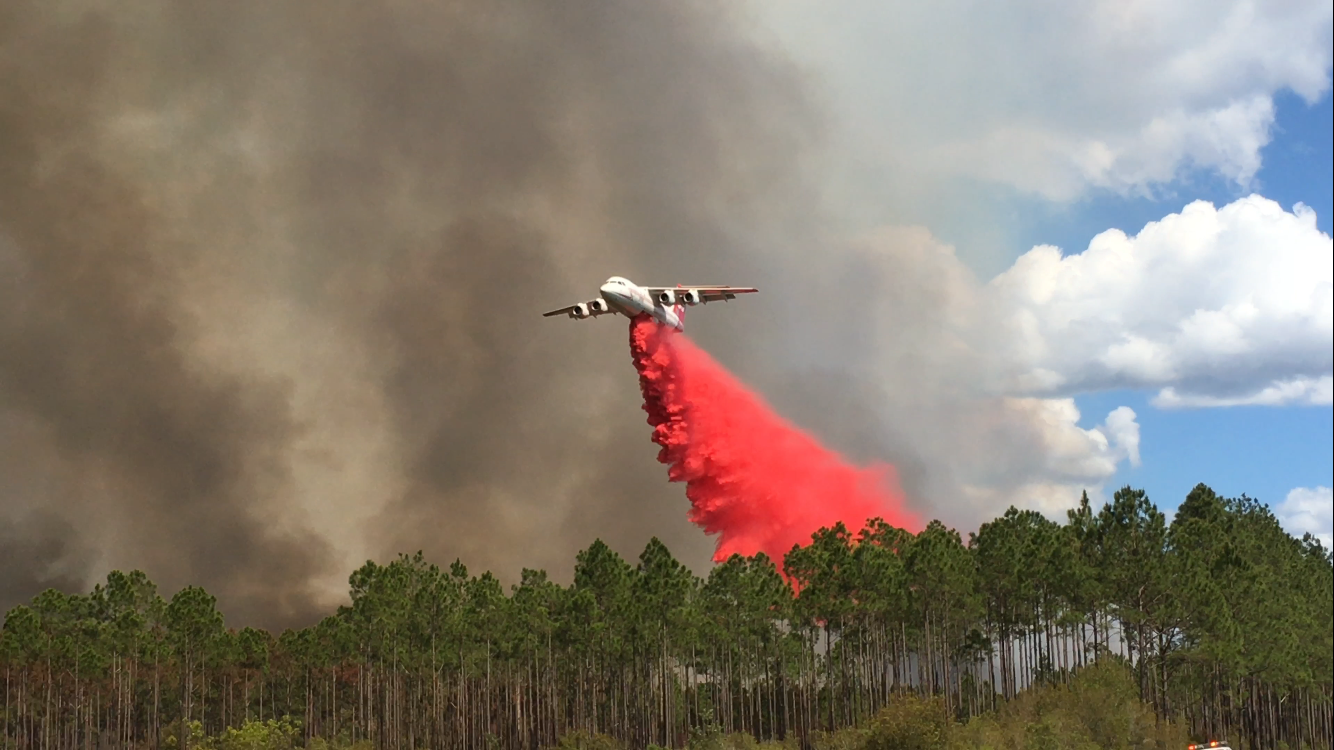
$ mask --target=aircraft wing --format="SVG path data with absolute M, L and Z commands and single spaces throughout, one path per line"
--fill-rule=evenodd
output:
M 610 311 L 606 309 L 598 309 L 603 300 L 599 299 L 583 303 L 569 306 L 544 313 L 542 317 L 549 317 L 559 315 L 567 315 L 571 317 L 579 318 L 596 317 L 600 315 L 609 313 Z
M 751 287 L 740 287 L 725 285 L 687 285 L 681 284 L 673 286 L 648 286 L 644 287 L 651 295 L 655 296 L 664 291 L 682 292 L 690 290 L 694 290 L 698 292 L 703 303 L 735 299 L 737 294 L 756 293 L 758 289 Z

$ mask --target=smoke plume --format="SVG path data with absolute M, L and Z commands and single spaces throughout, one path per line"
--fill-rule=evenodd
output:
M 870 519 L 880 517 L 896 527 L 918 531 L 921 524 L 905 507 L 892 465 L 857 468 L 775 413 L 768 404 L 677 331 L 661 326 L 644 315 L 630 322 L 630 344 L 655 442 L 662 447 L 657 460 L 669 466 L 669 480 L 686 483 L 690 520 L 718 538 L 714 560 L 721 563 L 733 554 L 751 555 L 761 551 L 778 562 L 795 545 L 809 542 L 812 533 L 841 521 L 855 533 Z
M 168 594 L 187 583 L 215 592 L 230 623 L 279 627 L 307 622 L 345 594 L 348 570 L 362 561 L 414 550 L 513 578 L 523 565 L 567 575 L 576 551 L 597 537 L 632 555 L 654 534 L 698 569 L 712 546 L 685 518 L 680 490 L 662 483 L 632 416 L 639 396 L 616 368 L 620 338 L 602 324 L 541 320 L 541 311 L 587 298 L 612 273 L 654 284 L 704 276 L 722 283 L 764 283 L 750 272 L 799 233 L 810 216 L 801 167 L 817 129 L 798 78 L 781 59 L 748 39 L 748 20 L 733 4 L 669 0 L 537 3 L 517 0 L 239 0 L 232 2 L 13 0 L 0 4 L 0 447 L 0 609 L 47 585 L 86 586 L 112 568 L 143 568 Z

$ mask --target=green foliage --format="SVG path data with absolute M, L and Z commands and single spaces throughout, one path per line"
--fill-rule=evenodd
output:
M 227 728 L 223 734 L 208 741 L 200 750 L 291 750 L 299 745 L 301 737 L 301 725 L 284 716 L 281 720 L 247 721 L 239 728 Z
M 1016 750 L 1127 750 L 1145 747 L 1184 747 L 1191 741 L 1184 727 L 1158 721 L 1151 708 L 1139 701 L 1134 674 L 1123 665 L 1108 662 L 1081 670 L 1068 685 L 1047 686 L 1022 695 L 993 714 L 976 718 L 956 731 L 952 747 L 957 749 Z
M 816 735 L 813 744 L 816 750 L 861 750 L 866 742 L 867 732 L 866 727 L 850 727 L 832 732 L 821 732 Z
M 181 723 L 173 723 L 163 729 L 163 746 L 172 750 L 182 747 Z M 187 723 L 188 731 L 188 745 L 192 748 L 199 748 L 207 738 L 205 731 L 201 722 L 191 721 Z
M 944 750 L 948 748 L 953 728 L 953 721 L 948 714 L 943 700 L 939 698 L 922 698 L 915 695 L 898 694 L 873 718 L 862 746 L 866 750 Z
M 937 521 L 915 535 L 872 518 L 858 531 L 837 523 L 777 560 L 735 555 L 698 578 L 655 537 L 630 561 L 598 539 L 577 555 L 572 585 L 556 584 L 543 571 L 525 570 L 509 591 L 489 571 L 474 575 L 459 561 L 441 568 L 417 553 L 382 564 L 369 561 L 349 576 L 350 602 L 312 627 L 275 634 L 253 628 L 227 629 L 211 593 L 189 586 L 165 599 L 142 572 L 113 571 L 87 595 L 47 591 L 6 613 L 0 633 L 0 666 L 6 686 L 0 713 L 0 747 L 111 746 L 238 750 L 242 748 L 463 747 L 683 747 L 712 749 L 897 747 L 1126 748 L 1219 735 L 1222 728 L 1241 728 L 1229 740 L 1249 748 L 1312 745 L 1312 727 L 1329 720 L 1334 668 L 1334 560 L 1317 539 L 1289 537 L 1266 506 L 1250 498 L 1222 498 L 1202 484 L 1190 492 L 1170 524 L 1144 491 L 1123 487 L 1100 509 L 1083 496 L 1062 525 L 1035 512 L 1012 508 L 965 539 Z
M 554 747 L 554 750 L 624 750 L 624 746 L 616 739 L 605 734 L 576 731 L 562 735 L 558 742 Z
M 702 713 L 700 720 L 696 725 L 690 728 L 687 746 L 690 750 L 721 750 L 727 746 L 722 728 L 717 722 L 711 709 L 705 709 Z
M 320 737 L 313 737 L 306 745 L 306 750 L 374 750 L 374 745 L 368 739 L 353 743 L 343 736 L 330 740 Z

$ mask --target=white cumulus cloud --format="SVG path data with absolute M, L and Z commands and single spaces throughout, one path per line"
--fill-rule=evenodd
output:
M 953 0 L 925 3 L 890 3 L 862 0 L 830 4 L 811 0 L 775 0 L 761 6 L 757 19 L 821 81 L 845 134 L 850 165 L 874 160 L 887 172 L 937 176 L 944 174 L 995 181 L 1056 200 L 1070 200 L 1092 187 L 1139 193 L 1175 179 L 1184 168 L 1201 167 L 1247 187 L 1256 173 L 1274 121 L 1274 95 L 1286 87 L 1312 103 L 1330 89 L 1332 6 L 1323 0 L 1256 3 L 1249 0 L 1086 0 L 1075 2 Z
M 753 5 L 756 28 L 805 69 L 813 94 L 829 118 L 819 191 L 840 232 L 860 237 L 849 254 L 822 248 L 831 279 L 800 278 L 811 300 L 857 300 L 812 314 L 806 304 L 794 306 L 790 340 L 820 367 L 848 368 L 880 405 L 894 459 L 945 521 L 964 525 L 988 518 L 1011 503 L 1059 515 L 1085 488 L 1095 497 L 1119 468 L 1139 461 L 1139 423 L 1130 408 L 1080 416 L 1072 397 L 1106 389 L 1149 391 L 1154 409 L 1330 404 L 1332 359 L 1331 242 L 1307 206 L 1287 207 L 1255 194 L 1222 206 L 1176 198 L 1185 178 L 1204 171 L 1252 192 L 1275 127 L 1276 95 L 1289 90 L 1311 104 L 1330 94 L 1334 10 L 1326 0 L 1257 3 L 1247 0 L 1076 0 L 1072 2 L 953 0 L 914 2 L 771 0 Z M 1030 205 L 1055 212 L 1101 191 L 1169 199 L 1180 210 L 1146 226 L 1102 232 L 1085 247 L 1020 246 L 1010 239 L 1021 220 L 1012 209 Z
M 1329 404 L 1334 356 L 1334 247 L 1329 236 L 1317 230 L 1315 212 L 1299 203 L 1293 212 L 1254 194 L 1218 209 L 1202 200 L 1149 225 L 1133 237 L 1114 229 L 1096 236 L 1085 251 L 1070 256 L 1051 246 L 1035 247 L 988 284 L 993 321 L 1005 332 L 988 331 L 1005 391 L 1067 393 L 1119 388 L 1158 389 L 1155 405 L 1163 407 L 1305 404 Z
M 1011 504 L 1061 518 L 1086 489 L 1094 498 L 1122 464 L 1139 464 L 1140 429 L 1135 412 L 1125 405 L 1105 414 L 1081 415 L 1073 398 L 988 390 L 986 374 L 995 368 L 991 352 L 980 344 L 982 325 L 993 312 L 981 305 L 983 285 L 950 248 L 921 227 L 889 227 L 839 250 L 849 267 L 837 274 L 815 276 L 803 282 L 802 293 L 810 300 L 856 300 L 854 304 L 825 304 L 815 316 L 803 304 L 780 308 L 791 319 L 779 321 L 795 346 L 818 371 L 827 371 L 830 361 L 853 378 L 842 391 L 852 391 L 844 407 L 832 392 L 839 383 L 824 378 L 814 386 L 795 392 L 768 386 L 766 392 L 779 392 L 780 409 L 803 425 L 854 448 L 868 443 L 866 435 L 839 435 L 840 426 L 858 423 L 847 414 L 853 409 L 878 411 L 873 421 L 885 431 L 878 455 L 897 464 L 911 494 L 930 506 L 931 514 L 961 528 L 991 518 Z M 759 381 L 779 374 L 771 371 L 746 375 Z
M 1011 503 L 1061 517 L 1085 489 L 1096 499 L 1121 467 L 1140 463 L 1140 428 L 1135 411 L 1123 405 L 1107 414 L 1080 415 L 1073 396 L 1102 389 L 1150 389 L 1155 408 L 1329 403 L 1334 334 L 1331 330 L 1331 239 L 1316 229 L 1314 215 L 1303 206 L 1289 212 L 1263 197 L 1251 196 L 1220 208 L 1196 202 L 1130 236 L 1113 230 L 1099 235 L 1083 253 L 1066 256 L 1054 247 L 1036 247 L 986 284 L 946 245 L 922 227 L 885 227 L 838 251 L 846 264 L 837 276 L 805 280 L 802 293 L 810 300 L 856 300 L 855 304 L 830 304 L 814 317 L 805 305 L 791 305 L 784 326 L 801 352 L 818 364 L 833 361 L 862 380 L 859 403 L 880 405 L 879 421 L 888 426 L 886 456 L 904 468 L 911 487 L 945 522 L 965 526 L 993 517 Z M 799 422 L 821 427 L 821 413 L 798 413 Z M 783 404 L 790 408 L 814 397 L 809 389 Z M 825 409 L 831 423 L 840 415 Z
M 1265 406 L 1278 406 L 1288 404 L 1311 405 L 1329 405 L 1334 402 L 1334 377 L 1327 375 L 1319 378 L 1299 377 L 1277 382 L 1254 393 L 1236 397 L 1178 394 L 1173 387 L 1164 388 L 1152 400 L 1153 405 L 1163 408 L 1219 407 L 1260 405 Z
M 959 483 L 957 494 L 968 502 L 964 515 L 975 521 L 991 518 L 1010 505 L 1037 510 L 1056 520 L 1064 520 L 1066 510 L 1075 505 L 1082 491 L 1089 491 L 1092 498 L 1101 498 L 1105 484 L 1124 462 L 1139 466 L 1139 426 L 1135 412 L 1124 405 L 1110 412 L 1102 424 L 1086 429 L 1078 425 L 1081 415 L 1072 399 L 1002 398 L 1000 409 L 1011 426 L 1003 432 L 1026 439 L 1010 440 L 991 433 L 990 458 L 976 463 L 956 454 L 954 475 Z M 980 425 L 963 423 L 963 429 L 975 429 Z
M 1319 486 L 1314 488 L 1299 487 L 1290 491 L 1284 500 L 1273 510 L 1287 532 L 1299 537 L 1309 532 L 1320 540 L 1323 546 L 1327 549 L 1334 547 L 1334 495 L 1330 487 Z

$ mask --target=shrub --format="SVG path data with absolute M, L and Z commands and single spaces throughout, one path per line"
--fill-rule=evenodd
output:
M 561 736 L 554 750 L 622 750 L 620 743 L 614 738 L 603 734 L 575 731 Z
M 209 740 L 202 746 L 200 750 L 292 750 L 300 745 L 301 723 L 284 716 L 283 720 L 247 721 L 239 728 L 229 728 L 222 734 Z
M 1124 664 L 1109 661 L 1079 670 L 1069 685 L 1046 686 L 1024 693 L 994 714 L 976 718 L 957 731 L 953 747 L 962 750 L 1124 750 L 1148 747 L 1185 747 L 1189 742 L 1182 726 L 1157 721 L 1151 709 L 1140 701 L 1133 676 Z
M 913 696 L 900 695 L 893 698 L 887 706 L 879 711 L 871 721 L 863 746 L 864 750 L 943 750 L 949 746 L 953 725 L 942 699 L 936 698 L 924 699 Z

